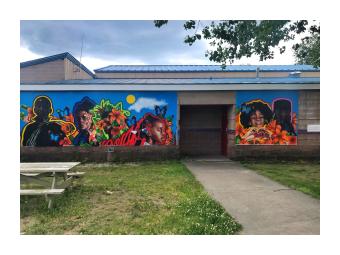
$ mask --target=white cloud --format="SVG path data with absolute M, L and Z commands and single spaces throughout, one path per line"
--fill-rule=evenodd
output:
M 20 47 L 20 62 L 23 62 L 32 60 L 44 57 L 44 56 L 39 55 L 32 52 L 28 49 L 24 47 Z
M 154 98 L 149 98 L 139 97 L 136 102 L 127 109 L 130 110 L 135 110 L 136 112 L 140 112 L 143 108 L 153 110 L 155 106 L 156 105 L 160 106 L 167 105 L 166 101 L 162 100 L 158 100 Z
M 110 65 L 145 65 L 146 63 L 140 60 L 131 58 L 121 58 L 113 60 L 108 60 L 100 58 L 85 56 L 83 55 L 81 62 L 84 66 L 93 71 L 93 70 L 101 68 Z M 34 53 L 24 46 L 23 42 L 20 48 L 20 62 L 28 61 L 40 58 L 46 57 L 48 56 L 45 56 Z M 80 60 L 79 56 L 71 54 L 77 59 Z

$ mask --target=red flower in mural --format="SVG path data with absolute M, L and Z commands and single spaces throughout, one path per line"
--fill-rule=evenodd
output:
M 120 126 L 114 126 L 111 130 L 111 135 L 114 137 L 119 135 L 121 130 L 122 130 L 122 127 Z
M 69 138 L 65 137 L 65 138 L 59 141 L 59 145 L 64 146 L 72 145 L 72 143 Z
M 290 136 L 289 139 L 289 144 L 297 144 L 297 137 L 295 136 Z

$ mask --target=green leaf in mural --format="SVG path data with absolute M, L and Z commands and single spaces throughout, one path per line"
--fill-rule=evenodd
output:
M 22 106 L 21 104 L 21 108 L 25 110 L 26 110 L 30 107 L 28 106 L 23 104 Z

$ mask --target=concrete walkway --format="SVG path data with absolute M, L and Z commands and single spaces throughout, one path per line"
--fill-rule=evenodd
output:
M 209 158 L 206 159 L 183 160 L 183 162 L 194 175 L 202 184 L 211 196 L 212 196 L 244 227 L 240 234 L 320 234 L 320 201 L 298 191 L 293 190 L 245 168 L 239 163 L 222 158 L 213 159 Z

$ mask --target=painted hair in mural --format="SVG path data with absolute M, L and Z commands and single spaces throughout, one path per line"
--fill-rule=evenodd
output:
M 253 144 L 288 145 L 293 145 L 297 144 L 296 119 L 296 112 L 293 112 L 292 100 L 288 98 L 274 98 L 275 92 L 274 95 L 266 96 L 266 101 L 263 99 L 255 99 L 244 102 L 238 102 L 238 106 L 236 112 L 236 139 L 235 143 L 245 145 Z M 249 95 L 243 94 L 243 96 L 241 91 L 240 96 L 243 99 L 249 97 Z
M 69 145 L 92 146 L 134 146 L 157 145 L 166 145 L 175 144 L 175 128 L 173 124 L 174 114 L 167 115 L 168 109 L 168 105 L 164 99 L 160 100 L 156 98 L 146 97 L 141 97 L 138 99 L 133 95 L 128 95 L 126 98 L 129 108 L 125 108 L 122 101 L 111 101 L 111 99 L 100 99 L 99 102 L 88 96 L 83 97 L 74 103 L 72 112 L 70 112 L 70 106 L 63 106 L 56 110 L 57 116 L 53 116 L 53 103 L 49 96 L 38 96 L 34 98 L 32 108 L 23 103 L 20 108 L 26 112 L 21 112 L 21 120 L 26 123 L 22 129 L 21 138 L 21 144 L 24 146 L 62 146 Z M 146 109 L 152 110 L 151 112 Z

